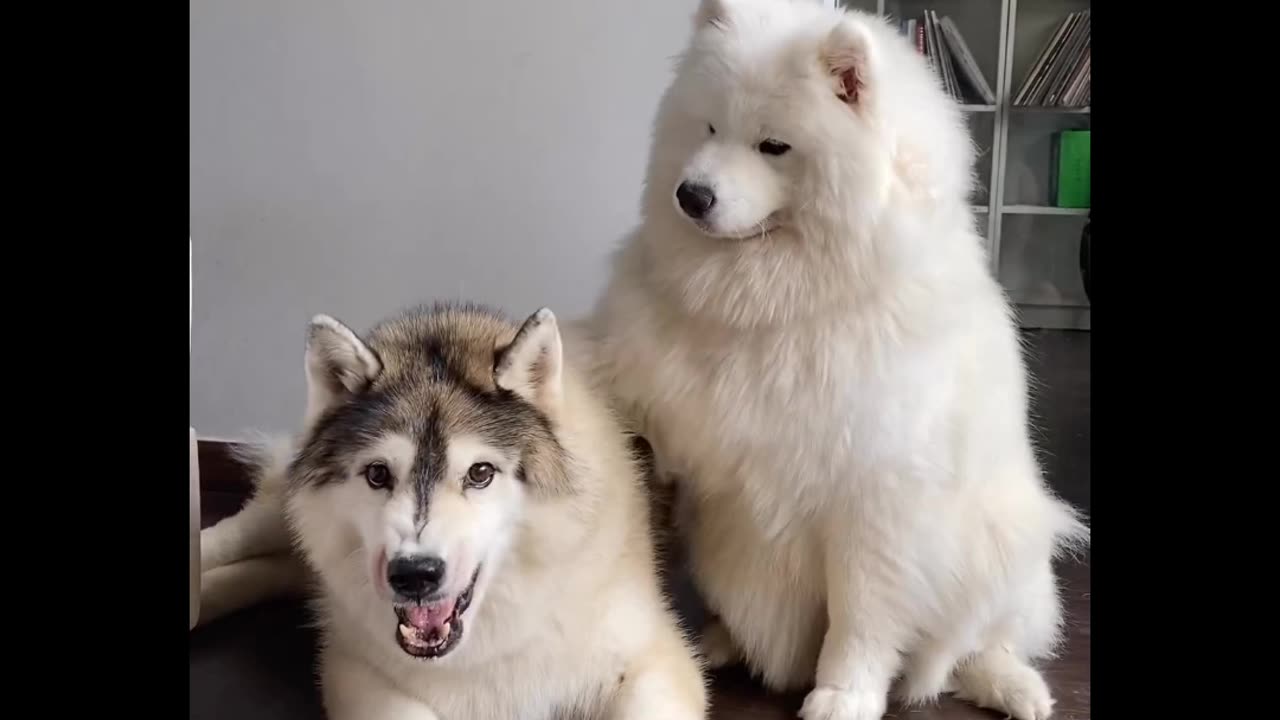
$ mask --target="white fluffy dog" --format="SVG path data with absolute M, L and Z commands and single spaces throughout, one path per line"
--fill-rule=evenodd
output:
M 681 483 L 692 573 L 719 622 L 705 630 L 704 646 L 715 662 L 740 657 L 773 689 L 811 687 L 800 715 L 808 720 L 875 720 L 883 716 L 895 678 L 905 701 L 929 701 L 946 690 L 1024 720 L 1049 717 L 1054 700 L 1033 662 L 1054 650 L 1063 620 L 1051 561 L 1060 551 L 1087 542 L 1088 532 L 1073 510 L 1046 490 L 1029 435 L 1027 377 L 1009 304 L 991 274 L 969 205 L 974 150 L 958 110 L 910 44 L 876 17 L 783 0 L 705 0 L 697 12 L 695 33 L 659 109 L 639 228 L 622 249 L 591 329 L 598 376 L 653 443 L 662 467 Z

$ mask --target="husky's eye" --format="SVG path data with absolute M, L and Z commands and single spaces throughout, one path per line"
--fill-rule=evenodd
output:
M 491 464 L 482 462 L 472 465 L 469 469 L 467 474 L 466 483 L 467 487 L 479 489 L 485 487 L 490 484 L 496 471 L 495 467 Z
M 713 125 L 709 124 L 708 125 L 708 129 L 710 134 L 712 135 L 716 134 L 716 131 Z
M 784 154 L 790 150 L 791 146 L 785 143 L 770 139 L 761 142 L 758 147 L 759 151 L 765 154 L 778 156 Z
M 367 466 L 363 473 L 370 487 L 377 489 L 383 489 L 389 486 L 392 480 L 390 471 L 386 465 L 380 462 L 375 462 Z

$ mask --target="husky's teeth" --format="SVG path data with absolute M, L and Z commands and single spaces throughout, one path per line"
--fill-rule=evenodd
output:
M 404 624 L 400 624 L 399 629 L 402 635 L 406 637 L 411 637 L 416 635 L 415 631 L 411 626 Z
M 441 637 L 445 638 L 449 637 L 451 630 L 451 622 L 446 622 L 442 627 L 441 633 Z

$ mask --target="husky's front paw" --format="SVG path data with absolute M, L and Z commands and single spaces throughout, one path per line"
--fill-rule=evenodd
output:
M 881 720 L 887 708 L 887 699 L 884 695 L 855 690 L 845 690 L 828 686 L 819 686 L 809 693 L 799 713 L 802 720 Z

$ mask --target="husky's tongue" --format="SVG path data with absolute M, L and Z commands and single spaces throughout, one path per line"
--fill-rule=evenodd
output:
M 433 629 L 442 631 L 444 623 L 451 617 L 457 598 L 450 598 L 445 600 L 423 606 L 412 606 L 407 609 L 406 617 L 410 625 L 421 631 L 425 631 Z

